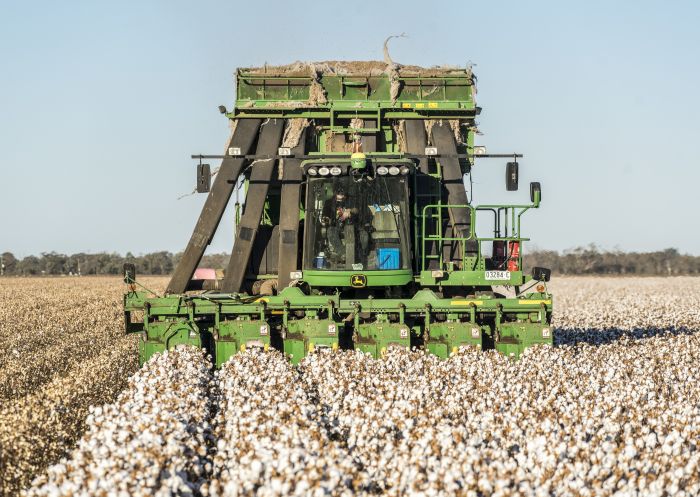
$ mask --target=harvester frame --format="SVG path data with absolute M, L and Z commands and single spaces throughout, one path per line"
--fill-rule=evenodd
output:
M 549 272 L 538 267 L 532 277 L 522 272 L 521 216 L 541 204 L 540 184 L 531 184 L 531 205 L 473 205 L 468 201 L 462 177 L 472 169 L 474 158 L 510 157 L 507 180 L 510 188 L 517 180 L 517 154 L 486 154 L 474 145 L 475 119 L 480 111 L 474 100 L 474 77 L 470 69 L 403 69 L 389 65 L 378 71 L 376 62 L 364 75 L 338 71 L 279 68 L 238 69 L 237 99 L 233 112 L 220 108 L 236 125 L 224 155 L 192 155 L 200 162 L 198 184 L 209 190 L 208 168 L 200 164 L 203 159 L 223 160 L 189 243 L 163 297 L 138 288 L 133 266 L 126 268 L 125 279 L 130 288 L 123 300 L 127 332 L 141 333 L 140 360 L 184 342 L 209 349 L 218 367 L 237 351 L 254 346 L 279 348 L 295 363 L 317 349 L 355 348 L 380 358 L 390 346 L 418 347 L 445 358 L 462 346 L 490 347 L 515 358 L 535 343 L 551 344 L 552 295 L 546 289 Z M 222 280 L 193 283 L 192 276 L 214 234 L 241 175 L 248 192 L 243 215 L 237 214 L 237 234 L 228 268 Z M 478 213 L 493 213 L 493 236 L 477 237 L 476 226 Z M 296 143 L 284 143 L 293 122 L 303 124 Z M 326 256 L 332 232 L 345 249 Z M 347 209 L 344 188 L 361 201 Z M 341 212 L 342 219 L 331 220 L 327 212 Z M 484 244 L 495 248 L 489 258 Z

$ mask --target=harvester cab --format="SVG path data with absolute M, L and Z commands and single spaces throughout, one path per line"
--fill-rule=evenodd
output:
M 130 286 L 124 300 L 127 331 L 141 333 L 140 360 L 183 342 L 209 349 L 218 367 L 236 352 L 252 346 L 279 348 L 295 363 L 317 349 L 355 348 L 379 358 L 391 347 L 416 347 L 445 358 L 464 346 L 493 348 L 516 359 L 529 345 L 552 343 L 551 326 L 552 297 L 547 290 L 548 270 L 536 267 L 532 276 L 523 273 L 521 219 L 525 212 L 541 205 L 540 183 L 530 184 L 531 203 L 519 205 L 475 205 L 467 196 L 464 179 L 478 159 L 506 158 L 506 190 L 518 190 L 518 154 L 490 154 L 473 143 L 476 127 L 475 79 L 470 69 L 424 68 L 372 62 L 333 62 L 237 70 L 237 104 L 231 112 L 220 106 L 234 129 L 224 155 L 197 155 L 197 191 L 208 192 L 203 210 L 164 296 L 152 295 L 137 284 L 132 266 L 124 276 Z M 236 213 L 236 237 L 224 278 L 196 283 L 191 279 L 237 185 L 246 190 L 244 210 Z M 489 237 L 477 236 L 476 222 L 489 222 Z M 222 160 L 213 182 L 210 166 L 202 160 Z

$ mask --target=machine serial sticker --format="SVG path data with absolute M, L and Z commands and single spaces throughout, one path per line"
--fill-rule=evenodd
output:
M 485 280 L 511 280 L 511 275 L 510 271 L 488 270 L 490 271 L 485 271 Z

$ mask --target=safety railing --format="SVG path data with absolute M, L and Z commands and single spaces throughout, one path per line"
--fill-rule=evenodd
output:
M 511 260 L 517 260 L 517 267 L 522 268 L 522 253 L 520 249 L 522 242 L 530 239 L 521 237 L 521 217 L 533 205 L 479 205 L 431 204 L 423 207 L 421 214 L 421 270 L 428 270 L 432 260 L 438 260 L 438 269 L 447 269 L 446 262 L 453 262 L 455 260 L 445 261 L 445 246 L 448 242 L 453 248 L 456 243 L 459 247 L 459 262 L 462 269 L 466 269 L 467 260 L 474 257 L 471 247 L 476 243 L 476 252 L 477 262 L 483 260 L 482 244 L 486 242 L 521 242 L 517 255 L 506 252 L 504 264 Z M 476 232 L 476 211 L 491 211 L 494 215 L 494 237 L 477 237 Z M 466 209 L 469 213 L 469 233 L 465 236 L 456 235 L 465 231 L 456 228 L 449 215 L 444 213 L 445 209 L 451 210 Z M 433 227 L 432 233 L 428 225 Z

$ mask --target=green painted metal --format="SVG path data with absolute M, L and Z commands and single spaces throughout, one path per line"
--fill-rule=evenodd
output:
M 479 349 L 483 349 L 483 337 L 485 330 L 473 320 L 467 321 L 459 321 L 459 314 L 454 313 L 449 315 L 447 321 L 440 323 L 426 323 L 426 349 L 431 353 L 441 358 L 446 358 L 460 349 L 460 347 L 475 347 Z M 430 315 L 428 314 L 425 320 L 429 320 Z
M 330 319 L 317 319 L 314 317 L 308 317 L 303 319 L 287 320 L 286 330 L 283 336 L 284 345 L 283 350 L 292 363 L 296 364 L 300 361 L 309 353 L 324 348 L 334 351 L 339 348 L 339 335 L 342 324 Z
M 322 74 L 318 77 L 277 74 L 261 70 L 239 69 L 236 76 L 237 81 L 236 106 L 231 118 L 263 113 L 283 117 L 307 117 L 314 118 L 329 117 L 323 110 L 343 111 L 351 113 L 351 117 L 370 118 L 381 120 L 382 111 L 391 110 L 403 116 L 424 119 L 428 116 L 450 116 L 449 112 L 475 112 L 474 91 L 474 79 L 470 70 L 443 71 L 427 76 L 400 76 L 396 81 L 400 90 L 393 100 L 391 93 L 391 77 L 387 74 L 375 76 Z M 324 98 L 313 98 L 322 93 Z
M 353 276 L 360 274 L 366 276 L 366 284 L 362 287 L 375 287 L 398 286 L 406 285 L 414 280 L 413 272 L 409 269 L 405 270 L 400 269 L 396 270 L 366 271 L 338 271 L 316 270 L 307 270 L 303 271 L 303 277 L 304 281 L 315 287 L 327 287 L 340 288 L 352 286 Z
M 379 313 L 367 323 L 360 323 L 357 313 L 355 319 L 355 334 L 353 338 L 355 348 L 376 358 L 380 358 L 384 356 L 390 347 L 396 347 L 410 348 L 410 338 L 411 330 L 409 326 L 403 322 L 403 313 L 401 308 L 397 309 L 401 315 L 399 322 L 390 322 L 386 313 Z
M 226 115 L 231 119 L 266 118 L 313 118 L 313 132 L 309 132 L 306 154 L 314 158 L 301 161 L 300 168 L 337 165 L 360 181 L 381 165 L 409 165 L 407 192 L 409 196 L 408 254 L 402 253 L 407 269 L 342 271 L 298 267 L 302 279 L 294 286 L 282 289 L 275 295 L 264 296 L 241 293 L 219 293 L 155 295 L 131 280 L 123 302 L 127 333 L 140 334 L 139 352 L 142 363 L 153 355 L 183 342 L 210 350 L 217 368 L 240 350 L 252 347 L 281 349 L 295 365 L 308 354 L 353 347 L 380 359 L 391 347 L 422 347 L 426 352 L 446 359 L 461 347 L 493 348 L 516 360 L 529 346 L 553 343 L 551 321 L 553 298 L 544 285 L 522 272 L 523 243 L 529 240 L 520 229 L 523 213 L 540 206 L 540 194 L 528 205 L 450 205 L 444 196 L 443 167 L 439 158 L 428 159 L 429 169 L 419 170 L 416 161 L 403 155 L 399 137 L 400 120 L 459 120 L 455 149 L 458 154 L 474 154 L 475 118 L 479 111 L 474 100 L 474 79 L 469 69 L 399 76 L 399 92 L 392 97 L 390 75 L 277 74 L 273 71 L 240 69 L 237 73 L 236 108 Z M 277 226 L 281 209 L 278 183 L 270 186 L 260 225 Z M 335 148 L 334 141 L 339 135 L 349 144 L 357 136 L 376 137 L 377 146 L 352 159 L 348 148 Z M 464 236 L 454 236 L 446 227 L 455 208 L 469 210 L 470 228 Z M 498 265 L 486 255 L 488 244 L 519 244 L 519 253 Z M 492 214 L 493 236 L 477 236 L 476 227 Z M 308 226 L 311 211 L 301 197 L 299 218 Z M 493 289 L 506 285 L 513 289 L 514 297 L 502 297 Z M 459 166 L 463 174 L 470 172 L 474 159 L 460 159 Z M 246 276 L 258 280 L 271 280 L 279 275 L 272 273 Z M 353 127 L 354 118 L 377 123 L 364 128 Z M 457 256 L 447 257 L 444 248 L 457 246 Z M 467 250 L 468 242 L 476 242 L 476 250 Z M 250 172 L 243 173 L 247 189 Z M 236 220 L 241 216 L 237 205 Z
M 536 323 L 519 322 L 515 323 L 502 323 L 498 331 L 498 335 L 495 341 L 495 349 L 507 356 L 517 359 L 527 348 L 537 344 L 552 344 L 552 327 L 546 323 Z
M 257 319 L 252 319 L 260 316 L 252 315 L 240 315 L 235 317 L 235 319 L 226 319 L 221 320 L 221 315 L 215 315 L 214 326 L 212 330 L 215 346 L 215 353 L 214 357 L 216 366 L 220 367 L 230 356 L 239 351 L 254 347 L 269 348 L 270 344 L 270 325 L 264 317 Z
M 517 358 L 525 348 L 537 343 L 552 343 L 552 333 L 542 334 L 544 328 L 551 330 L 552 295 L 548 293 L 531 293 L 521 298 L 496 298 L 486 295 L 464 298 L 441 298 L 429 289 L 418 290 L 411 298 L 384 298 L 345 299 L 338 294 L 330 296 L 305 295 L 297 288 L 287 288 L 278 295 L 258 298 L 227 294 L 185 297 L 180 295 L 150 298 L 145 291 L 126 294 L 126 313 L 131 333 L 141 333 L 141 362 L 146 361 L 153 354 L 180 343 L 188 343 L 199 346 L 214 338 L 216 345 L 216 363 L 218 367 L 231 355 L 246 346 L 268 346 L 276 324 L 287 331 L 282 335 L 284 343 L 283 349 L 295 363 L 311 351 L 321 348 L 337 349 L 344 322 L 350 318 L 355 324 L 355 347 L 378 358 L 391 346 L 410 347 L 412 336 L 427 335 L 426 351 L 446 358 L 462 345 L 483 346 L 485 335 L 497 334 L 495 349 Z M 143 323 L 131 323 L 131 312 L 145 310 Z M 316 318 L 320 312 L 333 316 L 333 320 Z M 478 338 L 471 333 L 475 325 L 482 330 Z M 270 325 L 268 334 L 260 334 L 263 325 Z M 307 316 L 301 319 L 296 316 L 297 311 L 305 311 Z M 447 320 L 437 321 L 440 314 L 447 314 Z M 334 334 L 328 332 L 331 324 L 335 325 Z M 393 315 L 397 318 L 394 322 L 388 320 Z M 482 322 L 492 323 L 490 328 Z

